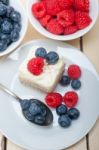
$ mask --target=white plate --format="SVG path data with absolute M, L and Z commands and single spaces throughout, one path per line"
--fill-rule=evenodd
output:
M 5 94 L 4 92 L 0 91 L 0 129 L 3 134 L 12 141 L 16 144 L 30 150 L 57 150 L 62 149 L 68 147 L 77 142 L 85 136 L 93 126 L 95 123 L 99 113 L 99 83 L 98 76 L 93 66 L 89 61 L 86 56 L 79 51 L 77 50 L 73 47 L 64 43 L 48 40 L 36 40 L 29 43 L 28 43 L 20 48 L 15 52 L 7 59 L 2 63 L 0 65 L 0 82 L 2 83 L 13 90 L 17 94 L 21 97 L 24 98 L 28 97 L 27 98 L 33 97 L 43 100 L 46 94 L 43 93 L 38 90 L 32 89 L 25 86 L 20 83 L 18 79 L 18 69 L 21 62 L 23 61 L 27 54 L 31 46 L 42 46 L 49 50 L 57 50 L 63 55 L 66 60 L 66 64 L 68 65 L 72 63 L 75 63 L 81 66 L 82 70 L 82 77 L 81 79 L 82 83 L 82 87 L 80 91 L 78 93 L 80 97 L 77 107 L 80 110 L 81 114 L 80 118 L 76 121 L 73 122 L 71 127 L 67 129 L 64 129 L 60 127 L 57 123 L 57 116 L 53 110 L 54 116 L 54 122 L 52 126 L 48 127 L 40 127 L 33 124 L 32 124 L 26 120 L 24 118 L 21 113 L 21 111 L 19 103 L 11 97 Z M 69 88 L 62 88 L 59 84 L 56 90 L 59 92 L 64 93 Z
M 99 7 L 98 0 L 90 0 L 90 15 L 92 19 L 92 23 L 87 27 L 84 29 L 78 31 L 78 32 L 68 35 L 56 35 L 47 31 L 44 27 L 42 27 L 38 20 L 34 17 L 32 13 L 31 8 L 33 4 L 34 3 L 40 1 L 38 0 L 27 0 L 27 13 L 30 21 L 33 27 L 39 32 L 43 35 L 49 38 L 56 40 L 65 41 L 75 39 L 79 37 L 84 35 L 85 34 L 90 31 L 95 24 L 98 16 L 99 11 Z
M 22 20 L 22 28 L 20 33 L 20 37 L 18 41 L 12 43 L 5 51 L 1 52 L 0 53 L 0 57 L 5 55 L 11 52 L 17 48 L 19 46 L 23 39 L 26 33 L 28 25 L 28 19 L 23 3 L 19 0 L 10 0 L 10 6 L 13 6 L 15 10 L 18 10 L 16 11 L 20 12 Z

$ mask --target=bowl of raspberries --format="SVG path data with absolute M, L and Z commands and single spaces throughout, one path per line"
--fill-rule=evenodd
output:
M 27 15 L 26 14 L 23 6 L 21 2 L 19 1 L 21 0 L 0 0 L 0 56 L 6 55 L 7 54 L 11 52 L 18 47 L 21 42 L 23 39 L 25 35 L 27 29 L 28 23 Z
M 52 39 L 59 40 L 70 40 L 75 39 L 83 35 L 89 31 L 94 25 L 96 21 L 98 14 L 98 0 L 56 0 L 28 0 L 27 3 L 27 9 L 30 21 L 34 28 L 39 32 L 45 36 Z

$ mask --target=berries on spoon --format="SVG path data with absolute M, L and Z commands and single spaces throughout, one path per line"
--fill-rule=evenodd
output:
M 61 94 L 57 93 L 50 93 L 46 96 L 45 100 L 48 106 L 53 107 L 51 108 L 55 108 L 59 106 L 60 105 L 61 105 L 63 99 Z
M 68 73 L 68 75 L 70 78 L 75 80 L 81 77 L 81 70 L 79 66 L 74 64 L 75 65 L 70 65 L 67 71 Z
M 64 102 L 65 103 L 67 107 L 72 108 L 76 105 L 78 101 L 78 97 L 77 93 L 73 91 L 68 91 L 70 92 L 65 93 L 64 98 L 63 96 Z
M 66 86 L 69 85 L 71 80 L 69 76 L 65 75 L 63 75 L 60 81 L 60 83 L 62 86 Z

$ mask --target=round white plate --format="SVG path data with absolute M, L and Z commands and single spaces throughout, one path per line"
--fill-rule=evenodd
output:
M 57 116 L 55 112 L 55 110 L 53 110 L 54 117 L 54 121 L 52 126 L 48 127 L 40 127 L 33 124 L 29 122 L 22 116 L 20 106 L 18 102 L 14 99 L 6 94 L 4 92 L 0 91 L 0 131 L 8 138 L 16 144 L 27 149 L 32 150 L 57 150 L 62 149 L 68 147 L 77 142 L 85 136 L 93 126 L 95 123 L 99 113 L 99 83 L 98 76 L 93 66 L 84 54 L 77 50 L 73 47 L 64 43 L 48 40 L 35 40 L 21 47 L 8 58 L 3 62 L 0 65 L 0 83 L 1 83 L 5 85 L 11 89 L 22 98 L 28 98 L 32 97 L 37 98 L 43 100 L 46 94 L 39 91 L 40 90 L 32 89 L 21 84 L 18 79 L 18 70 L 19 66 L 24 59 L 28 53 L 31 46 L 37 46 L 44 47 L 49 50 L 57 50 L 64 58 L 68 67 L 69 64 L 77 64 L 81 67 L 82 71 L 82 77 L 81 79 L 82 83 L 82 87 L 78 92 L 80 98 L 79 99 L 79 103 L 77 104 L 77 108 L 79 109 L 81 113 L 80 117 L 77 121 L 73 121 L 71 127 L 67 129 L 60 128 L 57 122 Z M 71 88 L 62 88 L 59 84 L 56 89 L 56 91 L 63 93 L 70 89 Z

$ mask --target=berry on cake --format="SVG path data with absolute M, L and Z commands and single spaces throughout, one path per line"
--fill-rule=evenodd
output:
M 37 48 L 33 47 L 30 51 L 28 55 L 22 64 L 20 65 L 19 70 L 19 78 L 21 82 L 29 86 L 37 88 L 45 92 L 53 92 L 57 84 L 60 80 L 62 75 L 65 68 L 65 63 L 62 57 L 60 57 L 58 53 L 53 51 L 46 51 L 46 49 L 42 47 Z

